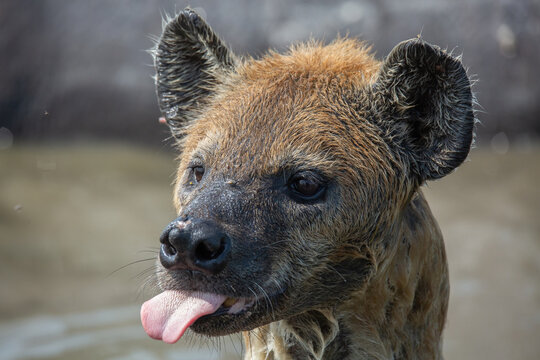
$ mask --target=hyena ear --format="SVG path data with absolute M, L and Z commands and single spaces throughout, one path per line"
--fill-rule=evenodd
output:
M 459 59 L 453 57 L 442 50 L 419 39 L 412 39 L 399 44 L 392 50 L 383 63 L 377 79 L 371 89 L 373 116 L 385 133 L 390 142 L 410 165 L 411 171 L 418 176 L 420 181 L 435 179 L 445 176 L 462 163 L 467 156 L 472 142 L 474 125 L 473 98 L 470 81 Z
M 205 110 L 217 88 L 234 69 L 237 61 L 235 56 L 198 14 L 190 9 L 186 9 L 166 24 L 155 50 L 156 84 L 160 110 L 164 115 L 174 137 L 179 139 L 182 135 L 183 129 L 188 123 L 197 119 Z

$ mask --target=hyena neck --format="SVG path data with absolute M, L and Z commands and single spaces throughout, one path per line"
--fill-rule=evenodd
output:
M 246 360 L 271 359 L 275 360 L 288 359 L 413 359 L 418 358 L 441 359 L 441 337 L 446 317 L 449 289 L 445 250 L 441 233 L 421 192 L 405 210 L 401 227 L 392 235 L 395 251 L 385 262 L 378 267 L 377 272 L 366 288 L 353 295 L 349 301 L 334 308 L 307 312 L 291 318 L 272 323 L 244 334 L 246 349 Z
M 442 235 L 423 194 L 419 191 L 402 213 L 401 223 L 389 238 L 391 253 L 385 260 L 379 262 L 375 275 L 371 280 L 365 290 L 340 307 L 337 315 L 343 331 L 349 334 L 350 343 L 348 359 L 442 359 L 442 332 L 446 318 L 449 290 L 447 263 Z
M 256 329 L 250 332 L 244 333 L 244 340 L 246 347 L 245 360 L 285 360 L 308 359 L 344 359 L 346 354 L 341 350 L 345 350 L 340 341 L 340 328 L 335 313 L 335 309 L 323 309 L 309 311 Z

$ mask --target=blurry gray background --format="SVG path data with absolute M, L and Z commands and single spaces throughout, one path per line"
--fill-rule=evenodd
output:
M 153 274 L 161 230 L 175 215 L 170 195 L 176 164 L 166 127 L 158 123 L 159 113 L 154 91 L 152 58 L 144 51 L 154 46 L 150 38 L 160 34 L 162 14 L 173 14 L 188 5 L 186 1 L 68 0 L 0 0 L 0 359 L 205 359 L 239 359 L 242 351 L 237 337 L 201 343 L 189 337 L 172 346 L 148 339 L 139 322 L 139 305 L 156 292 Z M 289 44 L 313 37 L 330 43 L 338 34 L 348 34 L 370 42 L 381 60 L 398 42 L 421 34 L 425 40 L 463 55 L 463 61 L 475 79 L 481 124 L 477 128 L 477 147 L 455 173 L 423 188 L 446 239 L 451 282 L 450 308 L 444 338 L 445 359 L 540 359 L 540 185 L 540 0 L 360 0 L 356 1 L 248 0 L 192 1 L 188 4 L 197 10 L 238 54 L 259 57 L 269 48 L 285 50 Z
M 421 34 L 428 41 L 463 55 L 463 61 L 478 81 L 475 91 L 484 112 L 478 115 L 484 124 L 478 129 L 479 141 L 490 139 L 501 131 L 512 141 L 526 141 L 540 133 L 540 65 L 540 2 L 536 0 L 422 0 L 306 1 L 270 0 L 260 1 L 238 0 L 184 1 L 24 0 L 5 0 L 0 3 L 0 123 L 13 133 L 15 141 L 27 139 L 64 139 L 74 137 L 111 138 L 157 144 L 163 137 L 163 129 L 157 126 L 155 121 L 158 114 L 152 80 L 152 58 L 144 51 L 154 46 L 149 35 L 159 35 L 161 28 L 161 14 L 178 11 L 188 4 L 197 9 L 230 46 L 239 54 L 262 55 L 267 48 L 284 49 L 291 43 L 311 37 L 331 41 L 339 33 L 360 37 L 373 45 L 380 59 L 384 57 L 394 45 L 401 41 Z

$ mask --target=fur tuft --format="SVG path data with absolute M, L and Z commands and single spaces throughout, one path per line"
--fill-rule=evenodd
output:
M 233 70 L 237 61 L 234 55 L 204 21 L 200 16 L 190 9 L 186 9 L 173 19 L 164 18 L 164 29 L 155 50 L 155 65 L 157 72 L 157 79 L 156 84 L 160 109 L 165 116 L 174 137 L 181 138 L 185 127 L 191 122 L 199 117 L 205 109 L 216 89 L 223 81 L 225 74 Z
M 469 78 L 459 58 L 453 57 L 442 50 L 419 39 L 412 39 L 399 44 L 393 49 L 384 62 L 372 90 L 373 102 L 372 112 L 394 147 L 399 149 L 405 161 L 409 162 L 412 170 L 421 181 L 437 179 L 448 174 L 463 162 L 467 156 L 472 142 L 475 119 L 473 108 L 474 99 Z

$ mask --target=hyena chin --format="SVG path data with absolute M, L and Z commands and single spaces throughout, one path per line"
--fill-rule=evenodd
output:
M 341 38 L 326 46 L 314 41 L 292 47 L 285 55 L 272 52 L 260 59 L 236 57 L 196 13 L 188 8 L 167 23 L 155 50 L 156 82 L 160 108 L 181 151 L 173 198 L 178 216 L 162 233 L 156 284 L 163 292 L 141 306 L 141 320 L 149 336 L 174 344 L 188 327 L 200 334 L 215 336 L 243 332 L 246 359 L 439 359 L 449 293 L 447 265 L 442 235 L 419 188 L 427 180 L 442 178 L 462 163 L 468 154 L 473 136 L 474 114 L 470 82 L 460 60 L 418 38 L 399 43 L 382 62 L 375 59 L 366 45 L 353 39 Z

